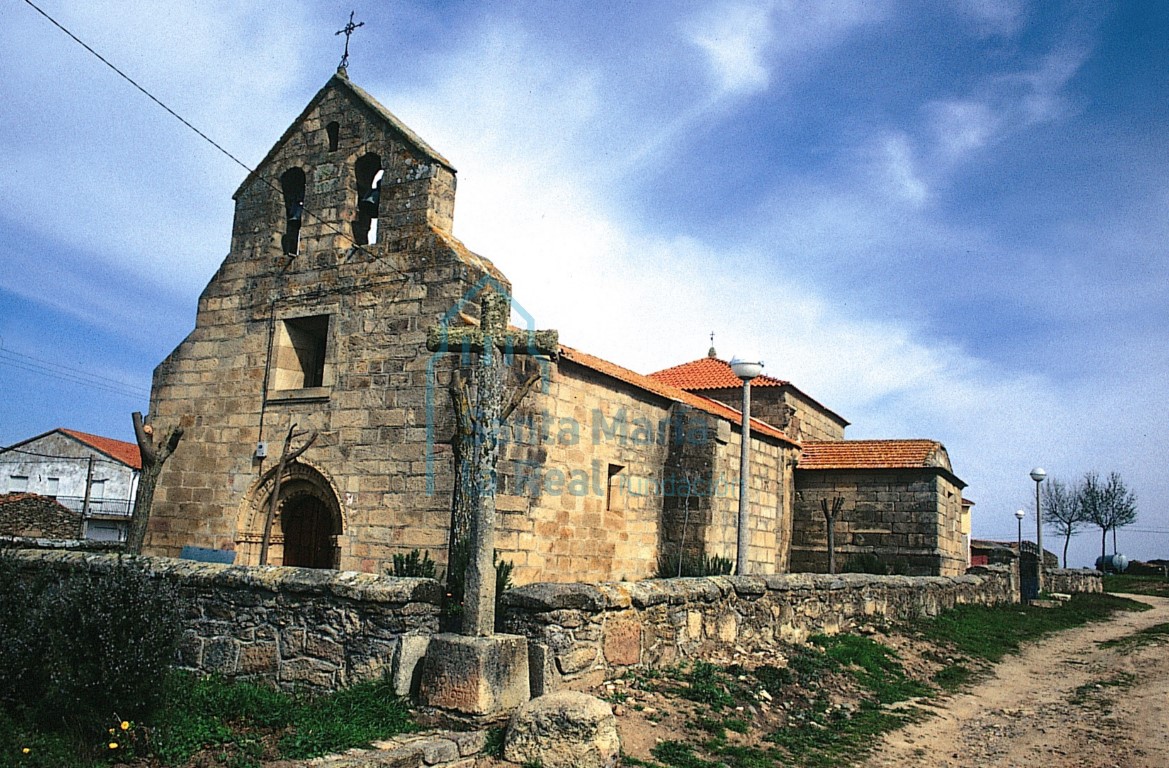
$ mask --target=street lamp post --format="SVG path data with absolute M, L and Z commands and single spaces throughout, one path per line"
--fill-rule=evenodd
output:
M 1022 549 L 1021 551 L 1022 533 L 1022 522 L 1025 516 L 1025 511 L 1020 509 L 1014 513 L 1018 523 L 1017 546 L 1017 554 L 1021 562 Z
M 750 437 L 750 382 L 762 373 L 763 362 L 753 357 L 736 357 L 731 362 L 731 367 L 734 373 L 743 383 L 740 471 L 738 516 L 737 521 L 736 575 L 746 575 L 748 570 L 749 528 L 748 503 Z
M 1030 473 L 1030 477 L 1036 483 L 1035 498 L 1036 521 L 1037 529 L 1038 565 L 1038 591 L 1043 592 L 1044 558 L 1044 550 L 1042 540 L 1042 526 L 1040 496 L 1040 486 L 1047 475 L 1046 471 L 1040 467 L 1034 467 Z

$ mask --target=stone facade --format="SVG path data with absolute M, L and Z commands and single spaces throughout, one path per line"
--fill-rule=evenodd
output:
M 925 440 L 808 442 L 795 474 L 796 500 L 793 506 L 793 536 L 791 567 L 794 571 L 828 572 L 827 529 L 822 505 L 840 499 L 843 505 L 835 521 L 836 570 L 840 571 L 867 561 L 866 565 L 878 564 L 887 574 L 956 576 L 966 572 L 969 555 L 965 526 L 969 507 L 960 494 L 965 484 L 952 473 L 947 453 L 941 443 Z
M 426 326 L 454 310 L 474 311 L 477 292 L 489 281 L 506 290 L 501 274 L 450 236 L 455 174 L 448 164 L 339 74 L 323 89 L 238 192 L 231 252 L 200 297 L 195 329 L 155 371 L 151 413 L 156 429 L 182 423 L 187 433 L 161 475 L 146 545 L 150 553 L 176 555 L 184 544 L 237 548 L 237 562 L 257 563 L 276 461 L 290 424 L 319 433 L 316 442 L 284 478 L 269 562 L 383 571 L 394 552 L 416 548 L 444 552 L 452 486 L 445 384 L 451 360 L 425 351 Z M 383 169 L 378 240 L 355 248 L 361 159 L 378 156 Z M 284 254 L 288 201 L 279 181 L 292 168 L 307 174 L 296 255 Z M 288 525 L 298 539 L 295 553 L 284 553 Z M 435 396 L 440 419 L 427 425 Z M 331 124 L 338 124 L 336 148 L 331 150 Z M 260 443 L 266 443 L 267 457 L 256 455 Z
M 231 252 L 200 297 L 195 329 L 155 371 L 151 419 L 158 429 L 181 423 L 187 433 L 161 475 L 146 544 L 150 554 L 177 555 L 183 545 L 236 549 L 238 563 L 257 564 L 278 455 L 290 425 L 317 432 L 316 443 L 283 475 L 268 562 L 384 573 L 395 554 L 417 548 L 445 562 L 453 481 L 452 448 L 453 416 L 447 390 L 452 366 L 467 364 L 458 351 L 430 353 L 425 350 L 426 329 L 435 323 L 473 323 L 482 290 L 510 290 L 501 272 L 450 237 L 455 179 L 451 165 L 340 74 L 327 84 L 238 191 Z M 707 438 L 699 469 L 721 481 L 725 498 L 713 498 L 689 532 L 708 554 L 730 555 L 738 481 L 735 413 L 714 402 L 659 386 L 625 369 L 567 351 L 561 359 L 517 362 L 509 376 L 514 386 L 533 370 L 543 379 L 513 416 L 501 455 L 497 546 L 518 584 L 541 579 L 637 579 L 656 574 L 663 522 L 676 505 L 665 481 L 687 461 L 682 445 L 692 420 Z M 759 475 L 750 482 L 761 509 L 752 538 L 752 560 L 763 573 L 786 567 L 793 442 L 772 428 L 753 438 Z M 363 200 L 370 193 L 371 162 L 382 168 L 375 236 Z
M 751 398 L 751 412 L 753 416 L 774 425 L 796 440 L 815 440 L 822 441 L 843 440 L 848 422 L 788 383 L 784 383 L 779 386 L 752 387 Z M 708 390 L 702 391 L 703 395 L 717 400 L 737 409 L 741 407 L 742 391 L 740 387 Z
M 908 575 L 956 575 L 966 572 L 967 562 L 961 525 L 961 491 L 952 480 L 943 475 L 923 470 L 866 470 L 798 473 L 798 498 L 794 507 L 792 561 L 793 571 L 827 572 L 827 528 L 820 501 L 842 496 L 846 500 L 835 524 L 836 563 L 839 570 L 856 556 L 873 555 L 892 572 Z
M 472 357 L 457 350 L 426 351 L 427 328 L 476 324 L 483 291 L 511 292 L 503 273 L 452 238 L 455 172 L 448 162 L 340 72 L 315 97 L 238 190 L 230 251 L 200 297 L 194 331 L 155 369 L 150 420 L 157 431 L 183 425 L 186 434 L 160 476 L 145 547 L 149 554 L 176 556 L 184 545 L 235 550 L 237 564 L 259 564 L 271 499 L 279 483 L 266 563 L 385 573 L 398 553 L 423 550 L 445 565 L 454 480 L 454 417 L 448 390 L 453 368 L 468 368 Z M 800 445 L 783 427 L 810 440 L 841 441 L 847 422 L 788 383 L 767 378 L 755 391 L 749 480 L 741 484 L 739 391 L 725 361 L 703 363 L 724 378 L 701 393 L 641 375 L 562 345 L 557 356 L 509 360 L 509 388 L 538 372 L 541 381 L 511 417 L 500 454 L 496 542 L 501 559 L 512 562 L 514 582 L 637 579 L 656 576 L 660 561 L 679 555 L 735 558 L 739 485 L 750 495 L 750 572 L 764 574 L 815 566 L 791 553 L 809 545 L 809 526 L 797 527 Z M 919 499 L 887 509 L 880 521 L 915 529 L 895 532 L 900 550 L 917 547 L 912 572 L 953 573 L 948 517 L 919 515 Z M 316 442 L 275 478 L 284 440 L 292 425 Z M 883 485 L 855 493 L 855 508 L 883 502 L 891 491 Z M 528 329 L 536 326 L 517 301 L 512 311 Z M 948 489 L 935 484 L 936 503 L 948 503 Z

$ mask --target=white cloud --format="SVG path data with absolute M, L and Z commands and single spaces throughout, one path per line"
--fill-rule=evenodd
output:
M 1026 3 L 1021 0 L 953 0 L 952 4 L 958 12 L 973 24 L 978 31 L 985 35 L 1012 36 L 1020 31 L 1026 19 Z
M 695 22 L 690 30 L 691 42 L 703 51 L 718 83 L 719 90 L 726 92 L 753 92 L 767 89 L 770 77 L 765 54 L 772 37 L 770 9 L 764 5 L 743 3 L 739 4 L 725 4 L 711 9 Z
M 988 104 L 973 100 L 937 101 L 927 106 L 933 142 L 942 156 L 952 162 L 963 160 L 971 153 L 982 148 L 995 139 L 1001 129 L 1001 119 Z
M 913 205 L 925 204 L 930 195 L 929 187 L 920 175 L 918 171 L 911 142 L 905 134 L 895 133 L 884 136 L 880 142 L 881 161 L 887 182 L 887 188 L 893 196 Z

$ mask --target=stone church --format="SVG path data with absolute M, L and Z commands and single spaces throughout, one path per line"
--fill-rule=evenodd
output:
M 237 191 L 230 251 L 199 298 L 194 330 L 154 371 L 150 421 L 159 429 L 182 423 L 186 435 L 160 476 L 148 533 L 147 552 L 175 557 L 185 545 L 234 550 L 236 563 L 258 564 L 272 495 L 276 493 L 268 563 L 385 573 L 395 553 L 423 550 L 445 563 L 454 483 L 451 371 L 469 366 L 468 354 L 426 351 L 428 327 L 476 323 L 484 291 L 511 292 L 505 274 L 452 236 L 456 178 L 452 164 L 349 79 L 342 68 L 315 96 Z M 513 390 L 535 373 L 539 380 L 510 416 L 503 436 L 497 493 L 497 546 L 500 558 L 513 563 L 515 583 L 651 578 L 669 557 L 735 557 L 740 445 L 739 380 L 715 354 L 646 376 L 563 344 L 556 356 L 514 358 L 508 372 Z M 749 478 L 751 572 L 826 569 L 826 531 L 820 500 L 843 504 L 835 529 L 838 563 L 864 554 L 901 573 L 960 574 L 966 565 L 962 487 L 941 444 L 929 440 L 845 441 L 846 420 L 787 382 L 762 376 L 754 383 Z M 285 439 L 291 430 L 317 434 L 311 446 L 275 478 Z M 536 327 L 516 301 L 511 322 L 522 329 Z

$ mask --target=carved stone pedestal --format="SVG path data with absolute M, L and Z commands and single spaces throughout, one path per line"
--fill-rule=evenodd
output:
M 452 634 L 438 634 L 431 638 L 424 661 L 419 697 L 422 704 L 485 720 L 499 719 L 509 715 L 530 699 L 528 650 L 527 638 L 517 635 L 498 634 L 486 637 L 477 637 Z

